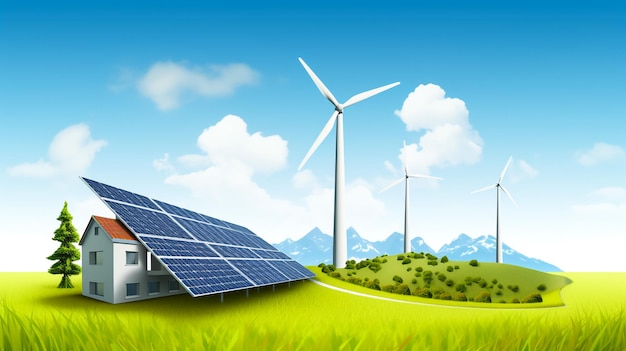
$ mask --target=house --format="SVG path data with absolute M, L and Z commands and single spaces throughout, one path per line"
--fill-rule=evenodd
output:
M 82 295 L 114 304 L 186 293 L 186 291 L 170 273 L 162 267 L 158 260 L 148 252 L 141 242 L 119 220 L 96 216 L 92 216 L 79 243 L 82 247 Z

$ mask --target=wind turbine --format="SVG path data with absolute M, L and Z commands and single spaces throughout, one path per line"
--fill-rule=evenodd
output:
M 333 251 L 333 264 L 339 268 L 343 268 L 347 259 L 347 235 L 344 220 L 344 204 L 345 182 L 344 155 L 343 124 L 343 110 L 349 106 L 396 86 L 401 83 L 397 82 L 354 95 L 341 105 L 328 89 L 302 58 L 298 58 L 300 62 L 311 78 L 323 96 L 327 99 L 334 105 L 335 109 L 333 113 L 304 158 L 298 168 L 300 171 L 305 164 L 321 143 L 327 137 L 336 121 L 336 144 L 335 167 L 335 188 L 334 211 L 334 229 L 333 236 L 334 240 Z
M 506 189 L 501 183 L 504 176 L 507 170 L 512 159 L 512 155 L 508 160 L 504 168 L 501 173 L 500 177 L 497 183 L 494 185 L 489 186 L 472 192 L 472 194 L 488 190 L 495 187 L 497 190 L 497 201 L 496 224 L 496 263 L 503 263 L 502 250 L 502 241 L 500 235 L 500 218 L 499 220 L 500 212 L 500 189 L 505 193 L 516 207 L 519 207 L 515 201 Z
M 409 174 L 407 168 L 406 144 L 407 143 L 403 142 L 403 152 L 404 156 L 403 163 L 404 173 L 404 177 L 401 178 L 393 182 L 379 192 L 381 193 L 391 188 L 400 183 L 404 180 L 405 184 L 405 203 L 404 226 L 404 252 L 406 253 L 411 252 L 411 246 L 409 234 L 409 178 L 418 178 L 439 180 L 443 180 L 443 178 L 429 176 L 416 174 Z

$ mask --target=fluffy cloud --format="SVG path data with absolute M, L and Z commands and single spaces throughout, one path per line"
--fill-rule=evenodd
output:
M 49 147 L 48 154 L 48 160 L 40 160 L 36 162 L 20 164 L 10 168 L 8 173 L 14 176 L 22 176 L 44 178 L 59 175 L 78 175 L 82 173 L 89 167 L 98 151 L 108 144 L 105 140 L 95 140 L 91 138 L 89 127 L 84 124 L 76 124 L 65 128 L 55 135 Z
M 592 194 L 596 196 L 601 197 L 608 199 L 626 199 L 626 189 L 622 187 L 606 187 L 598 189 L 597 189 L 592 192 Z
M 600 163 L 607 162 L 621 158 L 625 155 L 624 151 L 620 146 L 607 144 L 607 143 L 600 142 L 595 144 L 592 148 L 576 155 L 576 160 L 581 164 L 585 166 L 592 166 Z
M 411 172 L 429 174 L 431 167 L 436 166 L 440 167 L 453 166 L 461 164 L 473 164 L 479 161 L 482 151 L 483 142 L 477 131 L 473 130 L 469 122 L 469 113 L 463 101 L 457 98 L 445 97 L 445 91 L 440 87 L 434 84 L 428 84 L 418 86 L 405 100 L 401 110 L 396 110 L 395 114 L 404 122 L 408 131 L 427 130 L 420 138 L 419 143 L 407 145 L 407 165 Z M 400 159 L 404 157 L 401 150 Z
M 161 171 L 172 171 L 175 169 L 172 165 L 169 160 L 169 154 L 165 153 L 163 157 L 159 159 L 155 160 L 153 160 L 153 166 L 156 170 Z
M 152 100 L 160 110 L 169 110 L 180 106 L 181 98 L 197 95 L 207 97 L 217 97 L 232 94 L 238 87 L 255 83 L 259 77 L 258 73 L 245 64 L 232 64 L 221 66 L 217 65 L 209 66 L 208 69 L 199 67 L 189 68 L 182 64 L 166 61 L 168 62 L 156 62 L 138 82 L 138 88 L 140 93 Z

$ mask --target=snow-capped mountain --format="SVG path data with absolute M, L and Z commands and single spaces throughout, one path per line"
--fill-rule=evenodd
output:
M 494 236 L 488 236 L 484 235 L 477 238 L 472 238 L 465 234 L 460 234 L 456 239 L 445 245 L 438 251 L 434 250 L 424 242 L 423 238 L 417 237 L 411 240 L 413 252 L 429 252 L 441 257 L 445 255 L 451 260 L 459 260 L 466 261 L 474 259 L 484 262 L 495 262 L 496 240 Z M 316 265 L 322 262 L 328 264 L 332 263 L 332 251 L 333 243 L 332 236 L 322 233 L 320 229 L 316 227 L 299 240 L 295 241 L 288 239 L 273 246 L 287 254 L 303 265 Z M 375 257 L 384 254 L 397 254 L 403 251 L 404 238 L 402 234 L 395 232 L 382 241 L 372 242 L 362 238 L 354 228 L 350 227 L 347 231 L 348 237 L 348 258 L 358 260 Z M 562 271 L 557 267 L 538 259 L 528 257 L 520 253 L 503 243 L 503 259 L 506 263 L 546 272 Z

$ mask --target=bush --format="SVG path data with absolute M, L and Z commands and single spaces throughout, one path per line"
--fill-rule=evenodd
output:
M 522 300 L 522 303 L 539 303 L 543 301 L 542 297 L 540 293 L 533 293 L 531 294 Z
M 502 291 L 500 290 L 499 290 L 495 293 L 497 296 L 501 296 L 502 295 Z
M 375 263 L 381 263 L 381 261 L 379 257 L 377 257 L 373 259 L 372 262 Z
M 437 278 L 438 278 L 439 281 L 444 282 L 446 279 L 446 275 L 444 274 L 439 274 Z
M 446 270 L 449 272 L 453 272 L 454 270 L 453 266 L 447 266 Z
M 520 300 L 516 298 L 513 298 L 511 302 L 511 303 L 515 303 L 519 304 L 520 302 Z
M 425 257 L 423 253 L 417 253 L 412 256 L 416 259 L 423 259 Z
M 498 282 L 498 280 L 494 278 L 492 281 L 492 284 L 497 284 Z
M 454 297 L 454 301 L 467 301 L 467 299 L 466 295 L 462 292 L 457 292 Z
M 465 285 L 460 283 L 455 286 L 455 290 L 462 293 L 466 291 L 466 287 Z
M 381 288 L 378 282 L 376 280 L 374 281 L 365 281 L 363 284 L 364 287 L 369 288 L 375 290 L 381 290 Z
M 406 271 L 408 272 L 412 270 L 412 267 L 407 267 Z
M 447 263 L 449 261 L 447 256 L 443 256 L 441 259 L 441 263 Z
M 350 260 L 346 261 L 346 269 L 350 269 L 355 270 L 356 268 L 356 261 L 354 260 Z
M 486 288 L 488 284 L 488 282 L 486 280 L 482 279 L 481 281 L 480 279 L 479 286 L 482 288 Z
M 418 273 L 415 273 L 415 277 L 419 277 L 417 278 L 421 277 L 422 274 L 420 272 L 416 272 Z
M 430 265 L 434 266 L 438 265 L 438 260 L 428 260 L 427 264 Z
M 328 275 L 331 277 L 336 278 L 341 278 L 341 276 L 340 272 L 332 272 Z
M 399 275 L 394 275 L 393 280 L 394 281 L 398 283 L 399 284 L 403 283 L 403 281 L 402 277 L 398 276 Z
M 411 281 L 412 284 L 415 285 L 417 284 L 417 279 L 415 278 L 414 277 Z
M 497 286 L 499 289 L 503 289 L 503 285 L 502 284 L 498 284 Z
M 405 256 L 403 255 L 398 255 L 397 258 L 397 260 L 401 261 L 405 259 Z
M 537 288 L 537 290 L 541 291 L 545 291 L 547 287 L 546 286 L 546 285 L 542 283 L 543 284 L 540 284 Z
M 449 287 L 452 287 L 454 285 L 454 281 L 451 279 L 447 279 L 449 280 L 446 280 L 445 284 Z
M 517 285 L 508 285 L 507 288 L 514 292 L 518 292 L 519 290 L 519 286 Z
M 483 279 L 480 277 L 473 277 L 472 280 L 474 283 L 478 283 Z
M 471 266 L 477 267 L 478 265 L 478 261 L 474 259 L 470 261 L 469 264 Z
M 417 267 L 416 270 L 418 272 L 422 272 L 423 270 L 424 269 L 420 266 L 421 267 Z
M 491 294 L 488 292 L 482 292 L 478 294 L 474 299 L 475 302 L 491 303 Z
M 448 292 L 444 292 L 438 295 L 438 299 L 443 300 L 452 300 L 452 298 L 451 294 L 447 293 Z
M 460 269 L 460 266 L 459 265 L 455 265 L 454 268 L 456 270 Z
M 367 267 L 371 270 L 376 273 L 377 272 L 382 269 L 381 265 L 378 263 L 372 263 Z
M 403 259 L 402 262 L 403 265 L 409 264 L 411 263 L 411 259 L 407 257 L 408 258 Z
M 463 280 L 465 281 L 465 285 L 470 286 L 472 285 L 472 279 L 471 277 L 467 277 Z
M 435 256 L 429 253 L 427 253 L 426 256 L 427 259 L 430 260 L 437 260 L 439 259 Z
M 362 285 L 362 279 L 358 277 L 350 277 L 345 280 L 345 281 L 353 284 Z
M 322 268 L 326 266 L 326 264 L 325 263 L 321 263 L 317 266 L 320 268 Z
M 384 258 L 382 261 L 382 263 L 387 263 L 388 262 L 387 258 Z
M 502 300 L 499 301 L 499 303 L 504 304 L 506 303 L 506 301 L 502 299 Z
M 407 284 L 400 284 L 394 288 L 393 293 L 399 294 L 402 295 L 411 295 L 411 292 Z
M 393 293 L 394 290 L 396 286 L 391 284 L 389 285 L 385 285 L 381 286 L 381 291 L 390 292 L 388 293 Z
M 427 288 L 416 288 L 412 293 L 413 296 L 423 297 L 424 298 L 432 298 L 432 294 L 430 290 Z

